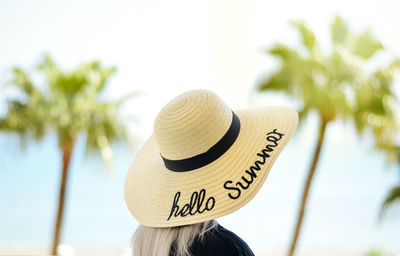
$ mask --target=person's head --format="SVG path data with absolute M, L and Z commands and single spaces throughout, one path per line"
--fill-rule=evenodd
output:
M 124 197 L 131 214 L 142 224 L 135 235 L 135 250 L 138 255 L 152 255 L 149 253 L 143 254 L 144 250 L 148 252 L 165 248 L 171 248 L 172 241 L 178 241 L 177 249 L 184 252 L 194 237 L 186 234 L 201 235 L 203 231 L 208 229 L 209 225 L 203 223 L 234 212 L 252 200 L 264 183 L 275 160 L 286 145 L 296 129 L 298 117 L 296 111 L 287 107 L 263 107 L 233 111 L 213 92 L 206 90 L 194 90 L 179 95 L 167 104 L 158 114 L 154 123 L 154 132 L 137 153 L 125 179 Z
M 168 256 L 171 250 L 174 252 L 173 255 L 180 256 L 189 256 L 190 254 L 189 248 L 196 239 L 202 240 L 205 233 L 215 228 L 217 223 L 214 219 L 209 221 L 194 224 L 175 227 L 160 228 L 154 227 L 149 227 L 141 225 L 137 228 L 133 238 L 133 256 L 140 256 L 144 255 L 148 256 Z

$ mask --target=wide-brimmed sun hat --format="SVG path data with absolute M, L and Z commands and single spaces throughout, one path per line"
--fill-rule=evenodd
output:
M 124 194 L 127 207 L 135 218 L 144 226 L 161 227 L 178 226 L 202 222 L 224 216 L 241 208 L 253 198 L 262 186 L 275 160 L 291 138 L 297 126 L 298 116 L 296 111 L 288 107 L 261 107 L 239 110 L 231 110 L 218 95 L 208 90 L 194 90 L 183 93 L 172 100 L 160 111 L 155 120 L 153 133 L 139 150 L 127 174 L 125 181 Z

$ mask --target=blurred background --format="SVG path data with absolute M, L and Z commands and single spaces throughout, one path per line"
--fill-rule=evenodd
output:
M 278 105 L 292 106 L 300 112 L 301 123 L 294 137 L 276 162 L 263 188 L 245 208 L 217 220 L 243 238 L 258 255 L 400 255 L 400 140 L 398 132 L 400 109 L 397 99 L 400 95 L 400 35 L 398 31 L 400 2 L 395 0 L 351 1 L 347 0 L 325 1 L 309 0 L 299 1 L 185 1 L 181 0 L 113 1 L 48 1 L 0 0 L 0 255 L 47 255 L 56 252 L 60 255 L 130 255 L 131 236 L 138 224 L 125 207 L 122 183 L 137 150 L 152 133 L 153 122 L 159 110 L 175 96 L 189 90 L 202 88 L 214 91 L 233 109 Z M 299 217 L 299 209 L 304 209 L 304 215 Z

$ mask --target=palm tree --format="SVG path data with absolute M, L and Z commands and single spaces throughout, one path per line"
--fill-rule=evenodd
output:
M 19 97 L 8 100 L 8 110 L 4 117 L 0 118 L 0 130 L 16 133 L 21 137 L 22 142 L 30 138 L 40 140 L 47 134 L 51 132 L 56 133 L 58 140 L 58 144 L 61 154 L 62 168 L 59 192 L 57 216 L 54 227 L 54 233 L 51 254 L 55 256 L 60 239 L 67 187 L 69 168 L 77 137 L 82 134 L 86 134 L 86 152 L 99 151 L 105 161 L 109 165 L 112 155 L 110 145 L 112 141 L 124 139 L 128 135 L 123 122 L 120 117 L 120 106 L 124 99 L 116 102 L 108 102 L 100 100 L 100 95 L 104 90 L 109 77 L 115 72 L 115 68 L 106 68 L 97 61 L 81 65 L 76 70 L 69 72 L 62 72 L 48 55 L 43 60 L 37 68 L 40 73 L 44 74 L 45 83 L 42 87 L 35 85 L 27 73 L 18 68 L 13 68 L 13 78 L 9 86 L 19 91 Z
M 399 60 L 395 60 L 387 66 L 369 73 L 365 65 L 371 63 L 372 57 L 379 51 L 384 51 L 382 44 L 374 38 L 370 30 L 360 34 L 352 34 L 343 20 L 338 15 L 331 26 L 331 36 L 332 48 L 329 54 L 325 54 L 320 48 L 313 32 L 302 22 L 295 22 L 291 23 L 299 32 L 302 43 L 299 48 L 279 43 L 269 49 L 268 53 L 279 59 L 281 64 L 279 69 L 258 84 L 257 90 L 262 92 L 267 91 L 281 91 L 294 98 L 299 106 L 299 121 L 303 123 L 311 112 L 315 113 L 318 117 L 317 138 L 302 195 L 301 202 L 298 212 L 297 221 L 288 255 L 292 256 L 295 250 L 305 212 L 310 189 L 324 142 L 327 129 L 332 122 L 343 120 L 353 123 L 360 136 L 366 129 L 373 132 L 377 145 L 381 143 L 393 142 L 397 125 L 392 103 L 395 98 L 391 88 L 394 73 L 399 67 Z

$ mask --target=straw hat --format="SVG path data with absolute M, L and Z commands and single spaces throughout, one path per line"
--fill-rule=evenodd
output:
M 250 201 L 260 189 L 277 157 L 288 142 L 296 128 L 298 120 L 297 112 L 287 107 L 263 107 L 233 111 L 213 92 L 206 90 L 194 90 L 182 94 L 173 99 L 159 112 L 154 123 L 154 132 L 138 152 L 126 176 L 124 191 L 125 201 L 132 214 L 142 225 L 156 227 L 167 227 L 191 224 L 214 219 L 236 211 Z

